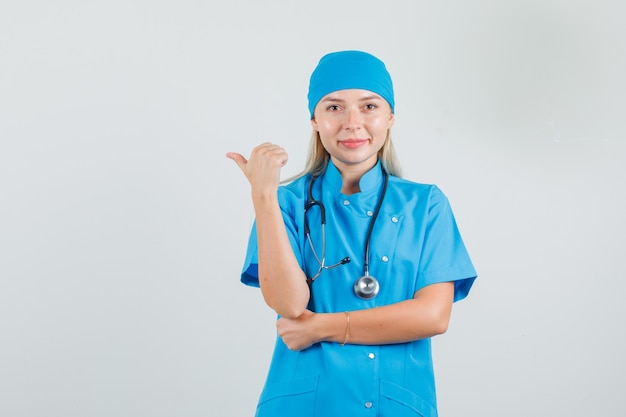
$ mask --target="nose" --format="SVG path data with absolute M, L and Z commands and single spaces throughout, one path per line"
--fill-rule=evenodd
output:
M 357 130 L 361 128 L 363 123 L 362 115 L 359 108 L 350 108 L 345 114 L 345 130 Z

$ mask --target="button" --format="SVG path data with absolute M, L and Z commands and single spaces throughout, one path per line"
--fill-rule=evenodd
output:
M 373 215 L 373 211 L 369 210 L 366 212 L 367 216 L 372 217 Z
M 346 199 L 346 200 L 343 201 L 343 205 L 346 206 L 348 206 L 350 203 L 350 201 Z
M 374 403 L 367 401 L 369 402 L 367 402 L 364 404 L 367 409 L 372 408 L 373 404 Z
M 390 259 L 386 256 L 382 256 L 381 259 L 384 263 L 387 263 L 389 260 Z
M 373 359 L 375 358 L 375 354 L 373 353 L 369 353 L 368 356 L 369 359 Z
M 397 223 L 398 222 L 398 218 L 396 216 L 392 216 L 391 220 L 393 223 Z

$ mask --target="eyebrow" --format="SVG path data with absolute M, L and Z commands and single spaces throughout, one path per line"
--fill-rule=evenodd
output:
M 357 100 L 360 101 L 381 100 L 383 100 L 380 96 L 376 95 L 369 95 L 362 97 Z M 345 102 L 345 100 L 336 97 L 330 96 L 328 96 L 321 101 L 324 102 Z

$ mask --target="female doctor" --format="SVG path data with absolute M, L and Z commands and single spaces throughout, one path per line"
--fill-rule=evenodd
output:
M 430 337 L 446 332 L 454 301 L 466 297 L 477 275 L 463 243 L 447 198 L 437 187 L 401 179 L 389 132 L 394 122 L 394 94 L 391 78 L 382 60 L 362 51 L 340 51 L 323 56 L 311 76 L 308 97 L 313 137 L 305 171 L 286 185 L 280 185 L 280 170 L 288 161 L 288 153 L 278 145 L 266 142 L 256 147 L 248 158 L 233 152 L 227 154 L 241 169 L 249 181 L 256 218 L 251 234 L 241 280 L 246 285 L 259 286 L 267 305 L 278 313 L 277 327 L 278 335 L 269 372 L 257 408 L 257 416 L 333 417 L 338 416 L 437 416 Z

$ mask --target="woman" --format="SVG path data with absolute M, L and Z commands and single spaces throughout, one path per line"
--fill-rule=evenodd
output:
M 430 337 L 446 332 L 453 303 L 467 296 L 476 274 L 460 236 L 447 199 L 436 186 L 415 183 L 400 178 L 389 133 L 394 121 L 394 96 L 391 78 L 382 60 L 362 51 L 339 51 L 323 57 L 311 76 L 308 96 L 313 136 L 309 158 L 304 172 L 287 185 L 280 186 L 280 170 L 289 160 L 285 149 L 267 142 L 255 148 L 248 159 L 237 153 L 228 153 L 249 180 L 256 217 L 241 278 L 246 285 L 260 286 L 265 301 L 279 316 L 277 323 L 278 336 L 270 369 L 257 409 L 257 416 L 437 416 Z

